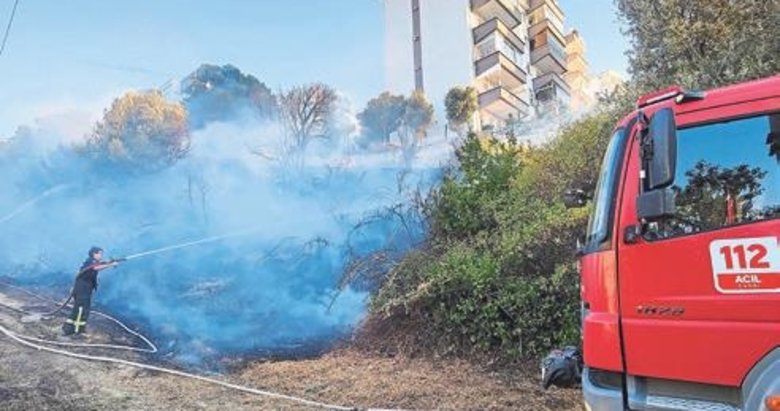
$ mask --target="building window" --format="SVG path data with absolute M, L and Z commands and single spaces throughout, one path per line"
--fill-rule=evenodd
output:
M 497 39 L 498 45 L 500 50 L 511 60 L 520 67 L 525 69 L 527 62 L 527 56 L 519 50 L 502 36 Z

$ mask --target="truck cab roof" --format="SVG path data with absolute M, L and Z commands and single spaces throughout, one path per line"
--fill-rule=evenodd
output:
M 673 86 L 641 96 L 637 101 L 637 108 L 620 120 L 617 127 L 625 127 L 637 114 L 641 110 L 644 114 L 649 115 L 658 110 L 665 107 L 671 107 L 677 115 L 750 101 L 756 101 L 780 96 L 780 74 L 771 77 L 703 91 L 686 90 L 679 86 Z

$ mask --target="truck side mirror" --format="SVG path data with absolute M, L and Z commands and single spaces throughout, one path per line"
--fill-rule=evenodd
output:
M 676 125 L 672 108 L 664 108 L 655 113 L 650 121 L 648 137 L 643 143 L 642 157 L 645 174 L 647 191 L 667 187 L 673 183 L 676 170 L 677 148 Z
M 664 108 L 655 113 L 649 123 L 649 127 L 644 132 L 642 143 L 642 166 L 643 190 L 637 198 L 637 216 L 644 222 L 658 221 L 673 216 L 675 211 L 675 195 L 669 186 L 674 182 L 676 170 L 677 148 L 676 125 L 672 108 Z
M 652 222 L 662 220 L 674 216 L 675 211 L 674 192 L 669 188 L 661 188 L 641 193 L 637 198 L 637 202 L 636 206 L 638 218 L 644 222 Z

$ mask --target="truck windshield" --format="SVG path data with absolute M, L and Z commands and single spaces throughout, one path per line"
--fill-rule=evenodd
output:
M 617 182 L 620 172 L 626 139 L 624 129 L 618 129 L 612 136 L 604 156 L 594 198 L 594 210 L 591 216 L 586 238 L 586 247 L 590 249 L 597 246 L 610 238 L 611 234 L 612 220 L 611 216 L 614 206 L 614 200 Z

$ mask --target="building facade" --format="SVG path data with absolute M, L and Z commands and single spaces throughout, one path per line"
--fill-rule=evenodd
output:
M 558 114 L 569 107 L 571 94 L 570 87 L 563 77 L 567 69 L 566 41 L 563 28 L 564 16 L 563 12 L 555 0 L 531 0 L 529 15 L 529 28 L 532 70 L 535 74 L 533 82 L 533 88 L 537 104 L 537 110 L 539 114 Z
M 588 64 L 585 58 L 586 46 L 584 40 L 576 30 L 573 30 L 566 35 L 566 64 L 567 70 L 564 75 L 564 79 L 571 89 L 571 102 L 570 106 L 573 112 L 577 112 L 584 111 L 592 107 L 596 101 L 595 95 L 590 92 L 590 84 L 592 79 L 589 73 L 589 69 Z
M 571 90 L 564 77 L 567 69 L 566 38 L 563 33 L 564 14 L 556 0 L 384 0 L 385 16 L 385 61 L 386 87 L 390 92 L 407 94 L 414 89 L 423 91 L 435 106 L 439 124 L 445 122 L 444 97 L 453 86 L 473 86 L 477 91 L 480 110 L 475 122 L 477 128 L 502 127 L 509 122 L 536 114 L 556 112 L 569 107 L 571 100 Z

